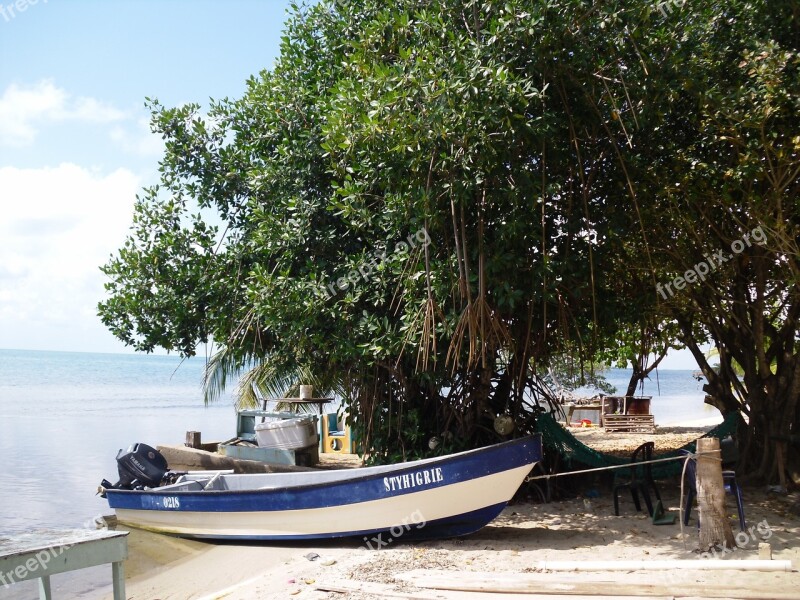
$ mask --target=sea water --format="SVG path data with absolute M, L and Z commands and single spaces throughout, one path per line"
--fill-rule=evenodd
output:
M 204 440 L 225 440 L 235 436 L 235 413 L 230 394 L 217 405 L 205 407 L 202 394 L 203 358 L 185 360 L 172 356 L 46 352 L 0 350 L 0 536 L 37 528 L 80 527 L 93 517 L 110 513 L 106 501 L 95 495 L 102 478 L 117 481 L 116 458 L 117 451 L 139 441 L 150 445 L 183 443 L 188 430 L 201 431 Z
M 655 370 L 634 391 L 634 396 L 652 396 L 650 411 L 654 416 L 655 423 L 659 426 L 672 426 L 704 420 L 723 420 L 719 410 L 704 403 L 705 393 L 702 388 L 706 382 L 705 378 L 697 379 L 692 370 Z M 604 379 L 616 389 L 613 395 L 624 395 L 633 371 L 629 369 L 609 369 L 602 373 Z M 576 397 L 591 396 L 600 392 L 583 388 L 575 391 Z

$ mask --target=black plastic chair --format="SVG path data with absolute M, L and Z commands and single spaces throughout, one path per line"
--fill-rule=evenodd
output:
M 740 530 L 746 532 L 746 523 L 741 489 L 736 480 L 734 471 L 730 470 L 722 470 L 725 493 L 732 493 L 736 499 Z M 689 485 L 689 489 L 684 506 L 684 525 L 688 525 L 692 505 L 697 494 L 696 485 L 696 458 L 691 458 L 686 469 L 686 480 Z M 682 455 L 691 455 L 692 453 L 685 450 L 681 450 Z M 700 522 L 698 516 L 697 525 L 699 527 Z
M 641 505 L 639 499 L 639 492 L 642 492 L 649 515 L 653 516 L 653 505 L 650 497 L 649 490 L 653 491 L 657 500 L 661 501 L 660 493 L 652 477 L 651 464 L 637 464 L 652 460 L 654 449 L 654 442 L 647 442 L 638 447 L 631 456 L 631 466 L 628 470 L 628 480 L 614 484 L 613 491 L 615 515 L 619 516 L 619 491 L 626 488 L 630 489 L 636 510 L 641 512 Z

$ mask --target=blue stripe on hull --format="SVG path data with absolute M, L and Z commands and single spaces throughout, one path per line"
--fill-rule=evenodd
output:
M 397 526 L 391 529 L 338 532 L 323 534 L 283 535 L 228 535 L 166 534 L 195 539 L 203 539 L 251 541 L 289 541 L 344 538 L 367 538 L 361 540 L 365 546 L 375 549 L 396 542 L 404 542 L 465 536 L 478 531 L 498 516 L 508 503 L 504 502 L 466 513 L 431 521 L 424 524 L 413 524 L 405 526 Z
M 445 457 L 422 465 L 411 463 L 406 467 L 387 473 L 358 476 L 355 470 L 353 478 L 335 482 L 327 482 L 281 489 L 266 489 L 235 491 L 199 491 L 195 492 L 107 490 L 108 505 L 113 509 L 154 510 L 169 512 L 233 512 L 278 511 L 334 507 L 383 499 L 450 485 L 493 474 L 540 461 L 542 457 L 541 437 L 536 435 L 460 454 Z M 405 485 L 405 481 L 410 481 L 412 485 Z

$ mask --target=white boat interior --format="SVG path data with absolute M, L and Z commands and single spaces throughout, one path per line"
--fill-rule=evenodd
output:
M 277 473 L 234 474 L 231 470 L 219 471 L 192 471 L 180 476 L 175 483 L 151 489 L 152 491 L 165 492 L 218 491 L 229 490 L 233 491 L 279 489 L 328 483 L 365 477 L 372 475 L 387 474 L 403 469 L 426 468 L 441 462 L 443 457 L 435 457 L 416 461 L 396 464 L 347 469 Z M 478 449 L 447 456 L 447 458 L 478 452 L 483 449 Z

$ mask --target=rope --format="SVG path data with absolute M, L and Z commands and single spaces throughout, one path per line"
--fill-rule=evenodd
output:
M 684 550 L 687 550 L 685 534 L 684 533 L 684 489 L 685 475 L 690 459 L 696 459 L 696 454 L 689 453 L 687 452 L 685 461 L 683 467 L 681 479 L 680 504 L 680 530 L 682 542 L 683 542 Z
M 527 477 L 524 481 L 527 482 L 535 480 L 575 475 L 580 474 L 618 469 L 636 467 L 642 465 L 660 463 L 671 461 L 682 460 L 686 461 L 690 458 L 694 458 L 711 454 L 716 454 L 719 452 L 708 452 L 692 454 L 685 456 L 670 457 L 646 461 L 628 462 L 624 464 L 607 466 L 581 470 Z M 717 460 L 721 462 L 721 458 L 714 458 Z M 684 462 L 684 469 L 687 463 Z
M 591 448 L 580 441 L 568 431 L 549 414 L 543 414 L 537 418 L 537 430 L 542 434 L 544 444 L 551 450 L 563 457 L 568 465 L 574 461 L 590 467 L 604 467 L 612 465 L 630 466 L 630 460 L 623 457 L 604 453 Z M 727 415 L 722 423 L 706 433 L 702 437 L 715 437 L 720 439 L 735 430 L 739 416 L 736 412 Z M 679 465 L 667 461 L 652 469 L 652 475 L 655 480 L 679 475 L 681 471 Z M 670 458 L 677 459 L 683 458 L 679 451 L 684 450 L 692 452 L 696 451 L 696 441 L 692 441 L 679 449 L 654 456 L 654 459 Z

